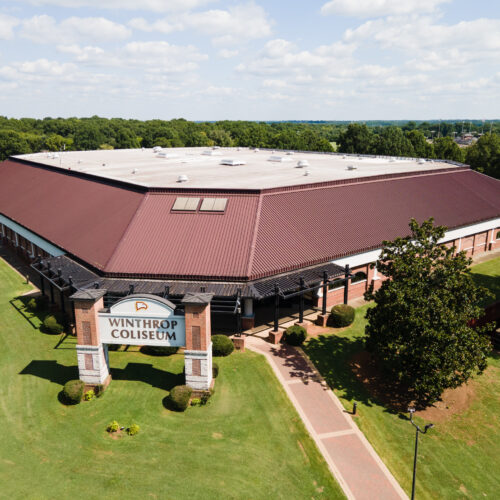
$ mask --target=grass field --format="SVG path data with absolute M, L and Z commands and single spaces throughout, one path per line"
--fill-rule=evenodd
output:
M 498 498 L 500 490 L 500 393 L 500 356 L 495 354 L 490 357 L 488 370 L 472 382 L 476 395 L 470 407 L 463 413 L 452 416 L 449 420 L 437 423 L 434 429 L 420 439 L 416 497 L 420 499 Z M 396 478 L 409 494 L 411 487 L 413 455 L 415 433 L 405 414 L 399 414 L 390 411 L 373 399 L 354 375 L 347 364 L 354 354 L 364 348 L 365 313 L 368 305 L 357 309 L 355 324 L 340 333 L 312 338 L 304 348 L 334 391 L 340 398 L 346 409 L 351 410 L 353 401 L 359 402 L 357 423 Z M 499 275 L 500 258 L 473 267 L 475 275 L 480 276 L 485 286 L 498 283 L 498 279 L 488 279 Z M 418 423 L 428 423 L 417 417 Z
M 58 346 L 60 337 L 41 333 L 35 318 L 32 326 L 18 309 L 22 301 L 11 299 L 30 290 L 20 277 L 0 259 L 0 380 L 0 497 L 16 499 L 25 498 L 48 499 L 58 498 L 115 499 L 138 498 L 185 499 L 240 498 L 265 499 L 344 498 L 342 493 L 286 396 L 263 357 L 250 352 L 234 354 L 219 361 L 220 371 L 215 394 L 207 407 L 191 408 L 181 415 L 166 410 L 162 403 L 170 388 L 179 381 L 184 356 L 150 357 L 133 350 L 110 353 L 113 381 L 102 398 L 72 407 L 61 406 L 57 397 L 65 380 L 77 378 L 75 340 L 70 338 Z M 125 435 L 113 440 L 105 431 L 106 424 L 115 419 L 123 425 L 138 423 L 142 431 L 134 437 Z

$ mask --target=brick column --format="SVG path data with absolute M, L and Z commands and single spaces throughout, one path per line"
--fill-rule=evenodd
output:
M 253 309 L 253 298 L 244 298 L 243 301 L 243 315 L 241 319 L 242 323 L 242 330 L 248 330 L 254 328 L 255 319 L 255 315 Z
M 186 384 L 196 390 L 206 390 L 210 389 L 212 382 L 212 349 L 211 334 L 210 301 L 214 295 L 207 293 L 188 293 L 183 297 L 182 302 L 185 307 L 186 345 L 184 354 L 185 358 L 185 378 Z
M 89 385 L 107 384 L 110 380 L 107 346 L 103 346 L 100 340 L 99 332 L 98 311 L 104 307 L 103 300 L 106 290 L 102 289 L 91 289 L 78 291 L 70 297 L 74 302 L 75 322 L 75 326 L 77 337 L 77 347 L 76 345 L 79 373 L 79 378 Z

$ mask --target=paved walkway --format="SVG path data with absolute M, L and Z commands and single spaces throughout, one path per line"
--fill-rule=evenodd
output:
M 358 500 L 378 500 L 407 499 L 408 497 L 383 463 L 340 402 L 326 384 L 318 372 L 302 354 L 300 350 L 286 345 L 273 345 L 258 337 L 246 337 L 246 346 L 250 349 L 263 354 L 267 359 L 294 405 L 347 497 Z

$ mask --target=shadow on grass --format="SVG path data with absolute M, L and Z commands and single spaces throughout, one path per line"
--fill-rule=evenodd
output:
M 31 375 L 48 380 L 51 382 L 59 384 L 62 386 L 69 380 L 78 379 L 78 366 L 67 366 L 59 364 L 56 360 L 33 360 L 18 374 L 23 375 Z
M 27 312 L 26 307 L 27 302 L 32 297 L 17 297 L 9 301 L 11 305 L 34 329 L 38 329 L 39 327 L 32 319 L 37 318 L 41 323 L 43 320 L 37 313 Z
M 349 338 L 332 335 L 322 335 L 310 339 L 304 349 L 331 388 L 342 392 L 344 399 L 351 401 L 356 401 L 368 406 L 372 406 L 372 398 L 352 371 L 349 366 L 349 362 L 354 355 L 364 349 L 364 342 L 362 338 Z
M 125 368 L 111 368 L 111 375 L 113 380 L 126 380 L 143 382 L 152 386 L 158 388 L 168 391 L 177 385 L 184 384 L 184 379 L 183 374 L 178 374 L 169 372 L 155 368 L 150 364 L 138 363 L 128 363 Z M 56 360 L 33 360 L 18 374 L 23 375 L 32 375 L 63 386 L 66 382 L 79 378 L 78 366 L 67 366 L 59 364 Z
M 488 289 L 493 295 L 492 297 L 488 297 L 479 304 L 484 307 L 493 303 L 496 301 L 500 300 L 500 279 L 496 276 L 481 274 L 476 273 L 472 272 L 471 275 L 475 283 Z
M 184 377 L 182 373 L 180 374 L 169 372 L 153 367 L 153 365 L 144 363 L 128 363 L 125 368 L 111 368 L 111 375 L 113 380 L 126 380 L 143 382 L 157 388 L 168 391 L 172 389 L 175 385 L 180 385 L 184 383 Z

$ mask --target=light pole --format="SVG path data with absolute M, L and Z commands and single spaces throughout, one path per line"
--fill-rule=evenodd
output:
M 417 462 L 418 446 L 418 441 L 419 433 L 425 434 L 429 429 L 434 427 L 434 424 L 431 423 L 426 425 L 423 430 L 416 424 L 415 424 L 413 420 L 413 416 L 415 409 L 410 407 L 408 410 L 410 414 L 410 421 L 416 429 L 415 444 L 414 462 L 413 469 L 413 474 L 412 489 L 411 500 L 414 500 L 415 496 L 416 471 Z

